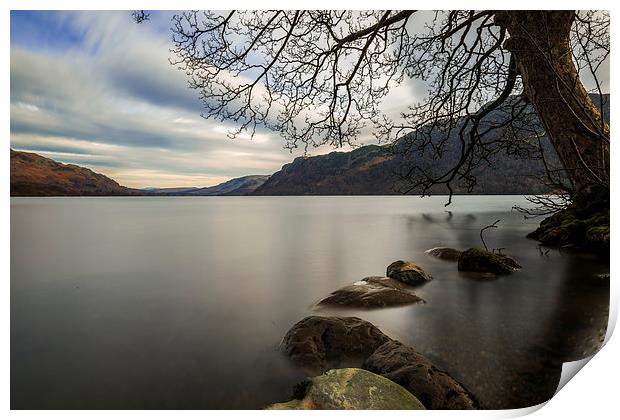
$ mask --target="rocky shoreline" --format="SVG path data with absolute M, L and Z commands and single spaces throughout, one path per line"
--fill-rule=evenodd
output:
M 592 189 L 575 194 L 570 205 L 543 220 L 536 230 L 527 235 L 528 238 L 537 240 L 544 245 L 579 249 L 589 251 L 599 255 L 609 255 L 610 249 L 610 203 L 609 188 L 590 188 Z
M 270 405 L 266 409 L 482 409 L 479 400 L 459 382 L 410 346 L 390 338 L 374 325 L 358 317 L 330 317 L 313 315 L 303 319 L 291 327 L 282 340 L 281 351 L 293 363 L 309 375 L 308 379 L 293 386 L 292 400 Z M 386 277 L 367 277 L 333 292 L 319 302 L 316 306 L 336 306 L 352 308 L 375 309 L 404 305 L 426 303 L 423 299 L 417 296 L 414 288 L 422 286 L 433 278 L 414 262 L 399 260 L 387 266 Z M 458 271 L 491 276 L 505 275 L 522 267 L 511 257 L 474 248 L 462 252 L 451 248 L 432 248 L 428 254 L 444 260 L 456 262 Z

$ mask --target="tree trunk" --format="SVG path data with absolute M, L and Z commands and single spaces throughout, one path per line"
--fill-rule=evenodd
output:
M 574 11 L 497 11 L 496 16 L 496 23 L 508 31 L 509 36 L 504 47 L 514 55 L 524 86 L 524 93 L 536 110 L 545 128 L 547 134 L 566 170 L 575 191 L 588 190 L 594 185 L 609 187 L 609 126 L 604 122 L 598 109 L 594 104 L 581 82 L 573 60 L 570 39 L 570 32 L 575 16 Z

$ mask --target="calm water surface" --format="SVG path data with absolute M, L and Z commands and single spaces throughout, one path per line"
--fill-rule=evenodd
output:
M 447 214 L 444 197 L 317 197 L 11 198 L 11 408 L 161 409 L 256 408 L 289 398 L 293 384 L 305 376 L 277 352 L 280 339 L 295 322 L 316 312 L 312 305 L 335 289 L 370 275 L 384 275 L 386 266 L 397 259 L 414 260 L 435 278 L 416 291 L 428 304 L 381 310 L 320 311 L 326 314 L 358 316 L 372 322 L 390 336 L 411 345 L 462 382 L 489 408 L 521 407 L 537 403 L 551 397 L 559 379 L 561 363 L 593 354 L 604 335 L 608 317 L 609 287 L 593 275 L 608 272 L 609 262 L 584 255 L 561 253 L 554 249 L 542 256 L 535 242 L 524 238 L 540 220 L 527 220 L 510 208 L 525 201 L 522 197 L 457 197 Z M 479 229 L 500 218 L 499 228 L 486 232 L 489 247 L 503 247 L 525 267 L 520 272 L 488 282 L 460 276 L 454 263 L 437 260 L 423 253 L 434 246 L 480 247 Z

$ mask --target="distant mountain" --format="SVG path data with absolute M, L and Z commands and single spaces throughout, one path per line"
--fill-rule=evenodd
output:
M 199 189 L 199 187 L 172 187 L 168 188 L 150 187 L 145 187 L 140 189 L 142 190 L 149 193 L 165 194 L 178 192 L 189 191 Z
M 237 196 L 250 195 L 268 179 L 270 175 L 250 175 L 237 178 L 235 178 L 215 186 L 200 188 L 195 187 L 183 188 L 173 188 L 151 189 L 148 190 L 149 193 L 160 195 L 204 196 Z
M 143 195 L 142 191 L 121 186 L 115 181 L 103 175 L 94 172 L 86 168 L 70 164 L 63 164 L 36 154 L 11 149 L 10 154 L 11 158 L 10 169 L 10 196 L 101 196 L 124 195 Z
M 394 154 L 388 146 L 368 145 L 349 152 L 333 152 L 326 155 L 296 158 L 292 163 L 285 165 L 253 193 L 256 195 L 390 195 L 402 194 L 406 187 L 396 174 L 402 165 L 402 157 Z M 532 173 L 542 174 L 543 168 L 541 162 L 518 160 L 512 157 L 504 156 L 494 161 L 495 169 L 481 168 L 475 171 L 479 181 L 472 194 L 536 194 L 549 191 L 537 178 L 527 175 Z M 435 194 L 446 194 L 448 190 L 444 190 L 437 186 L 430 191 Z M 457 194 L 467 194 L 466 188 L 457 186 L 453 191 Z M 446 163 L 438 162 L 435 169 L 448 168 Z M 413 190 L 409 194 L 420 194 L 421 190 Z
M 334 152 L 324 155 L 309 157 L 298 157 L 292 163 L 284 165 L 281 170 L 275 173 L 260 187 L 255 191 L 253 195 L 401 195 L 408 187 L 397 175 L 407 163 L 403 161 L 403 156 L 393 152 L 391 146 L 368 145 L 358 148 L 350 152 Z M 502 152 L 490 159 L 490 165 L 474 169 L 473 173 L 477 178 L 477 184 L 471 194 L 487 194 L 491 195 L 512 194 L 538 194 L 550 192 L 547 186 L 540 182 L 539 176 L 544 175 L 544 168 L 541 161 L 519 159 Z M 446 153 L 441 161 L 435 161 L 429 157 L 419 157 L 424 165 L 437 172 L 448 170 L 456 157 L 456 153 Z M 429 192 L 433 194 L 448 194 L 444 186 L 435 186 Z M 464 185 L 454 185 L 454 194 L 469 194 Z M 414 189 L 408 194 L 421 194 L 421 189 Z M 557 157 L 550 159 L 558 166 Z M 548 153 L 556 155 L 553 150 L 549 148 Z
M 11 196 L 133 195 L 186 196 L 251 195 L 380 195 L 401 194 L 405 186 L 397 175 L 409 163 L 401 154 L 392 152 L 406 143 L 407 138 L 403 137 L 392 146 L 371 145 L 358 148 L 350 152 L 337 152 L 311 157 L 299 157 L 272 175 L 251 175 L 233 179 L 212 187 L 147 188 L 140 190 L 123 187 L 110 178 L 79 166 L 62 164 L 32 153 L 11 150 Z M 537 194 L 551 192 L 537 177 L 545 172 L 541 161 L 521 159 L 502 151 L 489 157 L 488 164 L 475 168 L 472 173 L 479 179 L 472 194 Z M 459 156 L 455 147 L 445 153 L 440 161 L 433 160 L 429 155 L 416 156 L 417 162 L 432 172 L 441 172 L 449 168 Z M 546 155 L 552 166 L 559 167 L 559 162 L 551 145 L 547 142 L 544 146 Z M 604 95 L 604 118 L 609 121 L 610 95 Z M 464 186 L 455 185 L 454 194 L 468 194 Z M 447 190 L 437 187 L 428 192 L 435 194 L 446 194 Z M 599 95 L 593 95 L 594 104 L 600 104 Z M 409 194 L 420 194 L 420 190 L 412 190 Z M 458 145 L 456 137 L 449 140 Z M 490 112 L 488 119 L 497 118 Z
M 183 193 L 191 191 L 201 189 L 198 187 L 172 187 L 168 188 L 150 187 L 142 188 L 140 189 L 148 194 L 157 195 L 173 195 L 177 193 Z
M 261 186 L 256 189 L 253 195 L 377 195 L 396 194 L 394 187 L 397 180 L 393 173 L 395 156 L 385 147 L 373 145 L 358 148 L 350 152 L 333 152 L 328 154 L 311 157 L 298 157 L 291 163 L 284 165 L 281 170 L 275 173 Z
M 401 154 L 392 152 L 403 147 L 407 139 L 406 135 L 391 146 L 367 145 L 348 152 L 334 152 L 324 155 L 309 157 L 298 157 L 291 163 L 285 165 L 252 194 L 256 195 L 380 195 L 401 194 L 408 186 L 396 175 L 410 164 Z M 488 164 L 477 167 L 471 172 L 477 177 L 477 184 L 471 194 L 538 194 L 550 192 L 548 187 L 540 182 L 540 178 L 545 172 L 542 161 L 519 158 L 501 151 L 489 157 Z M 438 174 L 448 170 L 459 158 L 458 147 L 453 147 L 444 153 L 441 160 L 435 160 L 427 154 L 415 157 L 419 165 L 424 167 L 427 173 Z M 547 140 L 543 145 L 548 162 L 555 168 L 561 167 L 555 151 Z M 604 95 L 604 117 L 609 122 L 609 95 Z M 442 186 L 435 186 L 429 192 L 433 194 L 445 194 L 449 192 Z M 469 193 L 464 185 L 454 185 L 454 194 L 464 194 Z M 499 121 L 499 115 L 491 112 L 485 122 Z M 456 134 L 449 139 L 452 144 L 459 145 Z M 599 104 L 600 100 L 598 95 L 592 95 L 595 104 Z M 410 194 L 421 194 L 421 189 L 409 191 Z

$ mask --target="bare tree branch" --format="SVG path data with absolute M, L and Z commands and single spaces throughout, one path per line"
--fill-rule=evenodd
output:
M 229 135 L 265 129 L 277 132 L 286 140 L 286 148 L 355 145 L 374 128 L 374 135 L 402 157 L 403 165 L 399 173 L 401 191 L 428 194 L 442 186 L 451 196 L 456 188 L 473 191 L 480 168 L 492 168 L 500 151 L 525 159 L 543 159 L 543 175 L 548 185 L 566 191 L 585 183 L 609 184 L 609 131 L 604 112 L 598 112 L 583 90 L 579 76 L 593 78 L 598 97 L 602 98 L 601 66 L 609 57 L 609 14 L 605 12 L 489 11 L 460 10 L 435 12 L 423 27 L 410 21 L 420 14 L 413 11 L 282 11 L 184 12 L 173 17 L 173 63 L 187 73 L 190 87 L 198 91 L 204 106 L 203 116 L 232 124 Z M 392 89 L 410 78 L 421 81 L 428 87 L 428 96 L 396 117 L 385 113 L 380 105 Z M 572 128 L 574 146 L 566 143 L 556 120 L 552 120 L 551 101 L 560 101 Z M 539 68 L 551 82 L 545 88 L 532 85 L 528 69 Z M 573 60 L 559 65 L 555 50 L 572 52 Z M 564 167 L 554 163 L 556 151 Z M 528 67 L 528 57 L 540 64 Z

